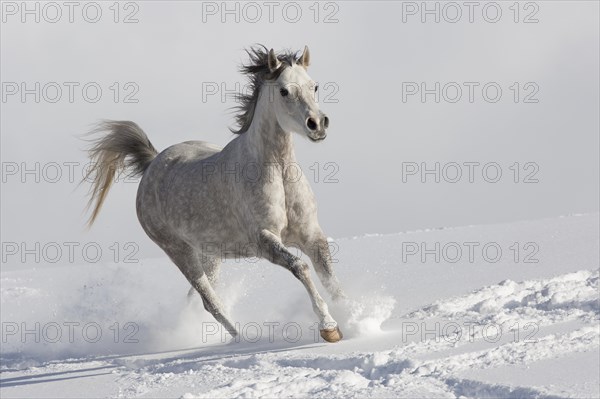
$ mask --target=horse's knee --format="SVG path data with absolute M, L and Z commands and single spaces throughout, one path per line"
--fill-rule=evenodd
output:
M 290 270 L 296 278 L 302 280 L 309 276 L 309 266 L 304 262 L 300 260 L 297 261 L 292 263 L 290 267 Z

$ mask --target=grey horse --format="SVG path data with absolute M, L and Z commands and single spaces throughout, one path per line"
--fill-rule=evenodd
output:
M 302 259 L 290 252 L 289 247 L 298 248 L 309 257 L 322 283 L 334 300 L 346 298 L 332 267 L 332 260 L 327 239 L 318 222 L 316 200 L 306 177 L 290 172 L 289 165 L 297 165 L 291 135 L 296 133 L 314 142 L 325 140 L 329 119 L 319 108 L 315 100 L 318 85 L 307 74 L 310 58 L 308 47 L 300 54 L 289 52 L 277 54 L 263 46 L 255 46 L 247 50 L 250 61 L 240 69 L 250 80 L 251 94 L 241 95 L 237 119 L 239 129 L 231 131 L 239 135 L 222 148 L 200 141 L 189 141 L 174 145 L 159 153 L 139 126 L 131 121 L 103 121 L 91 132 L 94 136 L 89 152 L 93 167 L 88 174 L 93 177 L 89 207 L 93 208 L 89 223 L 91 227 L 98 214 L 115 177 L 126 171 L 133 175 L 142 175 L 137 194 L 136 208 L 139 221 L 147 234 L 175 263 L 201 297 L 206 310 L 235 337 L 238 333 L 213 288 L 222 259 L 245 257 L 264 258 L 289 270 L 306 288 L 319 321 L 321 335 L 327 342 L 338 342 L 343 336 L 311 278 L 309 267 Z

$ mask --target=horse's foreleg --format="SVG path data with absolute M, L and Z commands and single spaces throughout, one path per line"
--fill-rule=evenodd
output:
M 324 235 L 319 235 L 316 239 L 304 244 L 301 249 L 306 254 L 309 256 L 317 274 L 323 285 L 331 296 L 334 301 L 346 298 L 345 294 L 341 288 L 339 281 L 336 276 L 333 269 L 333 262 L 328 242 Z
M 329 313 L 327 305 L 318 292 L 310 276 L 310 272 L 307 264 L 298 257 L 292 254 L 284 245 L 279 237 L 267 230 L 263 230 L 260 234 L 260 240 L 261 256 L 269 260 L 274 263 L 284 267 L 290 271 L 305 287 L 311 299 L 313 309 L 320 319 L 320 328 L 321 336 L 329 342 L 337 342 L 342 338 L 342 334 L 338 327 L 336 322 Z

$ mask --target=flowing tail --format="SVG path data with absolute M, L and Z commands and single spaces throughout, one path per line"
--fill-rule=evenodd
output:
M 91 227 L 99 213 L 110 188 L 116 176 L 120 176 L 125 170 L 130 170 L 129 177 L 141 176 L 158 154 L 157 150 L 153 146 L 144 132 L 136 123 L 129 121 L 104 121 L 99 123 L 95 129 L 91 131 L 89 135 L 102 134 L 102 136 L 91 140 L 92 144 L 88 151 L 92 165 L 83 181 L 92 181 L 87 209 L 94 208 L 88 222 L 88 227 Z

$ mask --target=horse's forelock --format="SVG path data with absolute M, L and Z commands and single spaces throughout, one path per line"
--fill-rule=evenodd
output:
M 260 88 L 265 81 L 276 80 L 285 69 L 295 64 L 297 60 L 297 52 L 287 50 L 277 55 L 277 58 L 281 63 L 280 67 L 271 72 L 268 63 L 268 57 L 269 51 L 265 45 L 258 44 L 245 50 L 250 60 L 248 64 L 243 64 L 240 68 L 240 72 L 249 77 L 250 89 L 251 94 L 238 93 L 237 98 L 241 105 L 234 107 L 236 113 L 235 118 L 238 129 L 230 129 L 230 131 L 236 134 L 241 134 L 246 132 L 250 126 L 253 118 Z

